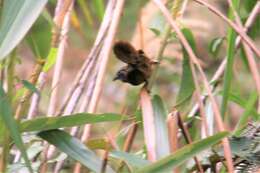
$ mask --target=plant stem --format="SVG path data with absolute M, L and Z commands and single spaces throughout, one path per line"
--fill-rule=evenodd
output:
M 9 56 L 7 63 L 8 61 L 7 68 L 7 95 L 10 100 L 12 100 L 14 92 L 14 76 L 15 66 L 16 54 L 16 50 L 15 50 L 10 54 L 10 58 Z
M 152 74 L 147 88 L 150 90 L 155 81 L 159 68 L 160 62 L 161 62 L 163 58 L 163 54 L 165 49 L 166 48 L 168 43 L 168 39 L 171 33 L 171 28 L 169 24 L 168 23 L 165 29 L 158 53 L 156 57 L 157 62 L 158 62 L 155 66 Z M 184 8 L 181 8 L 182 6 L 186 4 L 186 0 L 176 0 L 173 2 L 172 11 L 171 9 L 173 19 L 177 19 L 184 10 Z

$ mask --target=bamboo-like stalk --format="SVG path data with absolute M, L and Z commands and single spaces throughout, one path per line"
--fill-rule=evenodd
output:
M 69 30 L 70 24 L 70 18 L 72 9 L 74 4 L 74 0 L 65 0 L 63 4 L 64 8 L 60 9 L 65 11 L 62 13 L 59 11 L 56 13 L 60 13 L 63 15 L 55 15 L 54 20 L 55 24 L 59 24 L 55 27 L 60 27 L 61 30 L 58 34 L 57 32 L 53 32 L 53 41 L 57 41 L 56 42 L 52 44 L 55 46 L 58 44 L 57 46 L 58 50 L 57 55 L 54 71 L 52 83 L 52 89 L 48 110 L 48 115 L 54 115 L 56 111 L 58 103 L 57 103 L 59 91 L 60 89 L 60 85 L 59 85 L 61 77 L 63 61 L 64 61 L 64 55 L 65 49 L 67 42 L 67 34 Z M 58 39 L 55 38 L 57 37 L 59 38 L 59 44 L 58 41 L 57 43 Z M 63 18 L 63 21 L 60 19 Z M 59 36 L 55 35 L 59 34 Z
M 21 117 L 22 113 L 24 113 L 27 109 L 27 104 L 33 93 L 31 90 L 26 90 L 19 102 L 17 107 L 16 110 L 15 114 L 15 118 L 19 120 Z M 44 61 L 39 60 L 35 66 L 35 67 L 30 77 L 29 82 L 33 84 L 34 85 L 36 85 L 38 79 L 43 67 L 44 63 Z
M 84 85 L 91 72 L 98 61 L 98 59 L 99 53 L 101 49 L 101 45 L 103 42 L 106 35 L 112 19 L 111 15 L 112 17 L 114 3 L 113 1 L 109 1 L 107 5 L 107 8 L 101 25 L 95 41 L 93 46 L 88 56 L 83 65 L 78 73 L 76 78 L 72 86 L 69 91 L 64 100 L 65 100 L 57 114 L 60 115 L 64 113 L 65 109 L 67 109 L 66 112 L 67 112 L 71 109 L 75 108 L 76 104 L 73 105 L 71 100 L 77 100 L 77 102 L 82 94 Z M 68 104 L 71 104 L 70 108 L 68 108 Z
M 172 25 L 171 26 L 175 31 L 179 39 L 183 45 L 190 57 L 192 62 L 191 67 L 194 74 L 193 64 L 195 64 L 202 78 L 203 82 L 212 104 L 215 117 L 219 131 L 225 131 L 225 128 L 223 122 L 221 118 L 220 111 L 216 101 L 212 93 L 211 88 L 207 79 L 207 78 L 200 65 L 198 59 L 192 50 L 186 39 L 182 33 L 174 20 L 172 19 L 170 14 L 167 9 L 160 0 L 154 0 L 152 1 L 156 4 L 163 14 L 168 22 Z M 233 167 L 232 156 L 230 148 L 228 139 L 224 138 L 222 141 L 224 149 L 225 156 L 226 162 L 227 160 L 228 172 L 232 173 L 234 169 Z M 196 89 L 198 89 L 197 86 Z
M 119 0 L 121 1 L 113 1 L 117 3 L 116 4 L 114 8 L 114 12 L 112 17 L 113 19 L 111 22 L 111 24 L 107 34 L 107 36 L 104 41 L 104 44 L 100 53 L 100 57 L 103 59 L 100 62 L 99 70 L 97 75 L 96 82 L 93 93 L 88 110 L 88 112 L 92 113 L 95 112 L 99 101 L 101 92 L 103 85 L 103 81 L 108 60 L 109 56 L 112 46 L 115 35 L 118 25 L 121 15 L 122 10 L 124 5 L 124 0 Z M 83 133 L 81 137 L 81 141 L 85 142 L 88 138 L 90 130 L 90 125 L 87 125 L 84 129 Z M 80 172 L 80 164 L 76 164 L 74 171 L 75 173 Z
M 62 25 L 64 21 L 65 16 L 71 4 L 72 0 L 64 0 L 66 1 L 59 0 L 61 1 L 57 1 L 57 4 L 55 9 L 54 22 L 55 25 L 52 30 L 52 34 L 51 47 L 54 48 L 58 48 Z M 31 118 L 34 116 L 38 109 L 38 107 L 40 100 L 40 96 L 36 94 L 34 94 L 33 97 L 30 107 L 30 116 Z M 38 83 L 38 89 L 41 90 L 42 90 L 44 85 L 45 85 L 47 74 L 47 73 L 42 71 L 39 78 Z
M 172 111 L 168 114 L 167 120 L 168 134 L 170 149 L 171 153 L 175 153 L 173 152 L 177 151 L 179 143 L 178 136 L 178 129 L 179 131 L 177 120 L 177 114 L 176 116 L 177 111 L 174 110 Z M 173 171 L 173 173 L 179 173 L 179 169 L 178 168 L 174 168 Z
M 58 113 L 58 115 L 65 114 L 63 115 L 70 114 L 74 111 L 74 110 L 80 98 L 83 94 L 82 93 L 86 90 L 87 92 L 83 98 L 82 97 L 83 102 L 82 102 L 78 112 L 83 112 L 87 111 L 87 109 L 91 95 L 93 94 L 94 85 L 95 85 L 97 62 L 99 62 L 99 56 L 102 44 L 109 28 L 112 19 L 114 4 L 116 4 L 112 1 L 109 1 L 99 30 L 96 39 L 92 48 L 90 52 L 83 65 L 79 71 L 75 80 L 65 99 L 65 101 L 62 106 Z M 55 166 L 55 170 L 53 172 L 58 173 L 62 167 L 64 161 L 59 161 Z M 79 129 L 78 127 L 74 127 L 69 131 L 72 136 L 76 135 L 76 134 Z M 90 128 L 90 125 L 86 125 L 86 127 Z M 88 87 L 87 88 L 84 86 L 88 85 Z
M 56 48 L 58 49 L 57 58 L 56 65 L 55 63 L 54 75 L 52 83 L 52 87 L 53 91 L 52 92 L 48 109 L 48 115 L 50 116 L 54 116 L 56 111 L 58 96 L 59 87 L 58 85 L 61 75 L 64 53 L 67 42 L 67 36 L 66 36 L 69 29 L 70 17 L 72 9 L 74 4 L 74 0 L 70 0 L 62 1 L 64 0 L 59 0 L 56 7 L 55 12 L 54 21 L 55 25 L 52 32 L 52 48 Z M 41 173 L 46 172 L 47 168 L 47 164 L 46 162 L 51 156 L 54 151 L 54 147 L 53 146 L 49 148 L 48 144 L 44 149 L 42 154 L 43 160 L 42 165 L 41 163 L 40 171 Z

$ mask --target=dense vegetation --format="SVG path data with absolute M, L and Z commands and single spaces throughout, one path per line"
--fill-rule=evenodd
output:
M 259 60 L 260 56 L 260 1 L 254 0 L 207 1 L 203 0 L 176 0 L 164 2 L 157 0 L 128 1 L 122 0 L 49 0 L 0 0 L 0 158 L 0 172 L 72 172 L 76 173 L 85 172 L 140 172 L 230 172 L 258 172 L 260 167 L 260 126 L 259 122 L 260 92 Z M 120 80 L 112 81 L 115 77 Z

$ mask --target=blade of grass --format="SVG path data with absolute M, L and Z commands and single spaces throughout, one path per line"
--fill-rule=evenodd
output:
M 0 88 L 0 115 L 7 129 L 15 144 L 20 151 L 25 161 L 26 165 L 31 173 L 33 172 L 30 161 L 29 160 L 26 151 L 26 149 L 23 143 L 19 130 L 18 126 L 13 116 L 12 110 L 8 100 L 8 98 L 4 91 L 2 87 L 1 87 Z M 0 87 L 1 85 L 0 83 Z
M 149 95 L 146 90 L 146 89 L 143 88 L 141 91 L 140 96 L 140 101 L 142 112 L 143 119 L 144 137 L 145 142 L 147 150 L 148 158 L 149 161 L 155 161 L 156 159 L 156 139 L 155 132 L 156 134 L 155 121 L 154 116 L 153 109 L 150 96 Z
M 99 19 L 101 21 L 103 17 L 104 13 L 104 4 L 103 0 L 96 0 L 94 1 L 93 2 L 94 7 L 96 10 L 96 12 Z
M 156 153 L 157 159 L 159 159 L 165 156 L 170 154 L 170 148 L 169 143 L 167 126 L 166 122 L 167 116 L 167 111 L 165 106 L 163 102 L 159 96 L 157 95 L 155 95 L 152 100 L 153 111 L 154 113 L 154 118 L 156 134 Z
M 173 154 L 169 156 L 165 157 L 161 159 L 156 162 L 142 168 L 136 171 L 138 173 L 159 173 L 169 171 L 171 170 L 188 159 L 193 157 L 197 154 L 215 144 L 225 137 L 230 133 L 227 132 L 220 132 L 216 134 L 205 139 L 197 141 L 191 144 L 187 145 L 182 148 L 178 150 Z
M 77 113 L 79 114 L 75 114 L 59 117 L 49 117 L 37 118 L 32 120 L 28 120 L 21 123 L 20 126 L 21 131 L 25 132 L 34 131 L 40 131 L 54 129 L 68 127 L 77 126 L 86 124 L 90 124 L 102 122 L 106 122 L 119 121 L 123 119 L 123 116 L 118 114 L 109 113 L 101 114 Z
M 112 157 L 124 160 L 132 169 L 136 169 L 141 168 L 144 166 L 148 165 L 150 163 L 149 161 L 142 158 L 134 154 L 120 151 L 113 151 L 110 153 L 110 157 Z
M 39 133 L 38 132 L 38 136 L 47 141 L 51 144 L 55 146 L 60 150 L 65 153 L 70 157 L 78 161 L 83 165 L 95 172 L 100 172 L 101 170 L 102 165 L 102 161 L 94 152 L 90 150 L 82 143 L 77 139 L 71 136 L 67 133 L 64 131 L 59 130 L 55 129 L 57 130 L 53 130 L 43 131 Z M 115 173 L 111 167 L 107 165 L 107 170 L 106 168 L 107 173 Z
M 258 98 L 258 94 L 256 93 L 252 93 L 246 104 L 244 113 L 243 114 L 240 118 L 236 126 L 234 131 L 234 135 L 238 136 L 240 132 L 247 123 L 248 121 L 248 119 L 251 114 L 252 109 L 254 109 L 255 104 Z
M 228 99 L 231 86 L 232 76 L 233 65 L 234 61 L 235 51 L 235 45 L 236 35 L 235 31 L 231 28 L 229 27 L 228 31 L 227 40 L 227 62 L 226 69 L 224 75 L 224 80 L 223 97 L 221 107 L 221 114 L 223 119 L 225 119 L 225 115 L 228 103 Z M 234 19 L 234 15 L 233 15 L 231 10 L 229 10 L 229 19 L 232 20 Z M 235 2 L 237 7 L 238 4 L 238 2 L 237 0 L 233 0 L 234 4 Z
M 21 1 L 19 0 L 7 0 L 9 1 L 5 1 L 3 8 L 1 24 L 0 31 L 0 60 L 2 59 L 11 52 L 22 39 L 24 36 L 28 31 L 34 22 L 40 14 L 43 8 L 48 1 L 46 0 L 36 0 L 38 1 L 32 0 Z

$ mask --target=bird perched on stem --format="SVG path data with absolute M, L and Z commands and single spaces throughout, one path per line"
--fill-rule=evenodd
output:
M 143 83 L 145 83 L 146 87 L 148 83 L 148 79 L 150 78 L 152 71 L 152 65 L 157 63 L 146 56 L 143 50 L 137 50 L 129 43 L 125 41 L 119 41 L 114 44 L 114 45 L 113 49 L 114 53 L 118 59 L 127 64 L 127 65 L 121 68 L 117 73 L 114 79 L 112 80 L 119 80 L 123 82 L 132 84 L 133 85 L 139 85 Z

